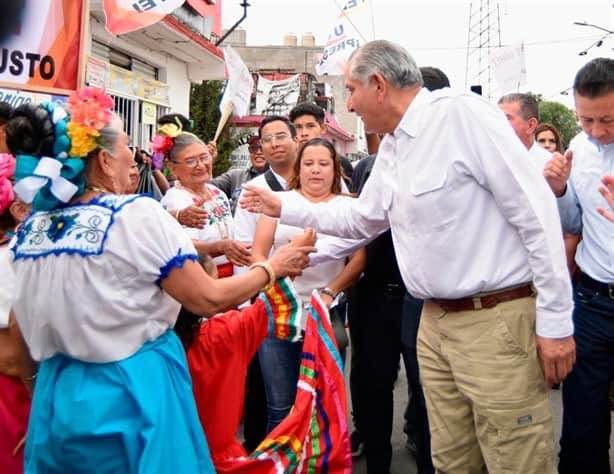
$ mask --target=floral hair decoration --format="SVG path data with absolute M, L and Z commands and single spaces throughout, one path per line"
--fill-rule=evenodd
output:
M 12 184 L 10 179 L 15 170 L 15 159 L 11 154 L 1 153 L 0 156 L 0 215 L 4 213 L 9 206 L 13 201 L 15 197 Z
M 114 103 L 113 99 L 102 89 L 94 87 L 85 87 L 74 92 L 68 99 L 68 109 L 71 115 L 71 120 L 68 124 L 68 136 L 70 137 L 72 145 L 70 152 L 71 156 L 78 157 L 85 157 L 98 146 L 97 141 L 101 130 L 112 120 Z
M 86 87 L 75 92 L 69 97 L 68 106 L 71 116 L 59 104 L 47 103 L 40 105 L 48 112 L 54 128 L 53 156 L 35 156 L 18 154 L 15 175 L 17 182 L 14 187 L 15 192 L 25 203 L 31 203 L 34 211 L 53 209 L 84 192 L 85 184 L 84 170 L 86 165 L 82 159 L 98 147 L 97 139 L 101 131 L 113 118 L 113 99 L 100 88 Z
M 160 126 L 152 142 L 153 156 L 153 160 L 156 168 L 160 169 L 162 166 L 164 158 L 173 147 L 174 145 L 174 139 L 183 132 L 181 123 L 177 117 L 175 118 L 176 123 L 168 123 Z

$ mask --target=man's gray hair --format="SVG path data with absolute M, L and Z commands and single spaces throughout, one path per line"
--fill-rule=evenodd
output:
M 366 85 L 372 76 L 377 72 L 393 85 L 399 88 L 405 88 L 423 85 L 422 75 L 416 63 L 409 53 L 401 46 L 387 40 L 375 40 L 367 43 L 353 52 L 350 58 L 350 66 L 349 75 L 351 79 L 356 80 Z
M 169 157 L 171 161 L 175 162 L 177 155 L 181 153 L 181 151 L 192 144 L 197 143 L 204 145 L 204 142 L 200 138 L 193 134 L 188 132 L 182 132 L 174 138 L 172 147 L 169 151 Z
M 520 114 L 525 121 L 533 118 L 540 120 L 539 103 L 533 95 L 525 93 L 510 93 L 503 96 L 499 99 L 498 104 L 507 103 L 518 103 Z

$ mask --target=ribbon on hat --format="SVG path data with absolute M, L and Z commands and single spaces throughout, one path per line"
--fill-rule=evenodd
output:
M 80 186 L 70 182 L 85 168 L 81 159 L 67 159 L 62 161 L 49 157 L 36 158 L 28 155 L 17 155 L 17 175 L 21 174 L 25 176 L 15 184 L 14 189 L 17 195 L 26 203 L 33 203 L 39 193 L 43 194 L 42 198 L 47 200 L 51 197 L 58 201 L 66 203 L 79 191 Z M 43 196 L 46 188 L 50 191 L 51 196 Z

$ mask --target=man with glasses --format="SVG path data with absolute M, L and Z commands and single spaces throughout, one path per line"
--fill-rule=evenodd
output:
M 264 118 L 259 128 L 257 139 L 261 146 L 262 155 L 268 167 L 267 171 L 254 178 L 248 182 L 274 191 L 283 190 L 293 175 L 293 169 L 297 154 L 296 130 L 291 122 L 285 117 L 273 115 Z M 244 425 L 245 448 L 250 452 L 254 450 L 267 434 L 267 402 L 262 374 L 257 354 L 248 367 L 246 390 Z M 234 217 L 235 239 L 251 246 L 254 236 L 259 215 L 250 213 L 237 206 Z M 236 268 L 234 273 L 240 273 L 242 268 Z
M 246 168 L 239 168 L 231 169 L 219 176 L 211 180 L 211 183 L 223 191 L 231 201 L 232 211 L 234 216 L 236 208 L 237 199 L 241 191 L 242 184 L 251 180 L 268 170 L 268 164 L 264 156 L 260 139 L 258 136 L 253 135 L 248 138 L 248 147 L 250 162 L 250 166 Z

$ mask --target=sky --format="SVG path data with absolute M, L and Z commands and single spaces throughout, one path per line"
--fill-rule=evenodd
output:
M 606 33 L 594 27 L 574 25 L 574 22 L 584 22 L 614 31 L 614 0 L 501 0 L 499 4 L 501 39 L 502 46 L 524 43 L 526 54 L 527 84 L 520 87 L 519 91 L 541 93 L 545 99 L 561 102 L 573 108 L 573 96 L 559 93 L 569 88 L 578 69 L 589 60 L 599 56 L 614 57 L 614 35 L 607 36 L 601 47 L 591 47 L 585 56 L 578 56 Z M 412 54 L 419 66 L 433 66 L 441 68 L 448 76 L 453 87 L 465 88 L 465 75 L 470 4 L 469 0 L 372 0 L 374 39 L 387 39 L 401 44 Z M 295 33 L 299 39 L 306 32 L 314 33 L 317 45 L 323 45 L 345 0 L 250 0 L 246 18 L 240 27 L 247 31 L 247 45 L 265 45 L 282 44 L 285 33 Z M 240 18 L 243 12 L 240 0 L 223 0 L 223 25 L 227 29 Z M 363 35 L 370 39 L 371 32 L 368 28 Z M 481 2 L 473 1 L 474 9 Z M 497 2 L 490 0 L 491 6 Z

